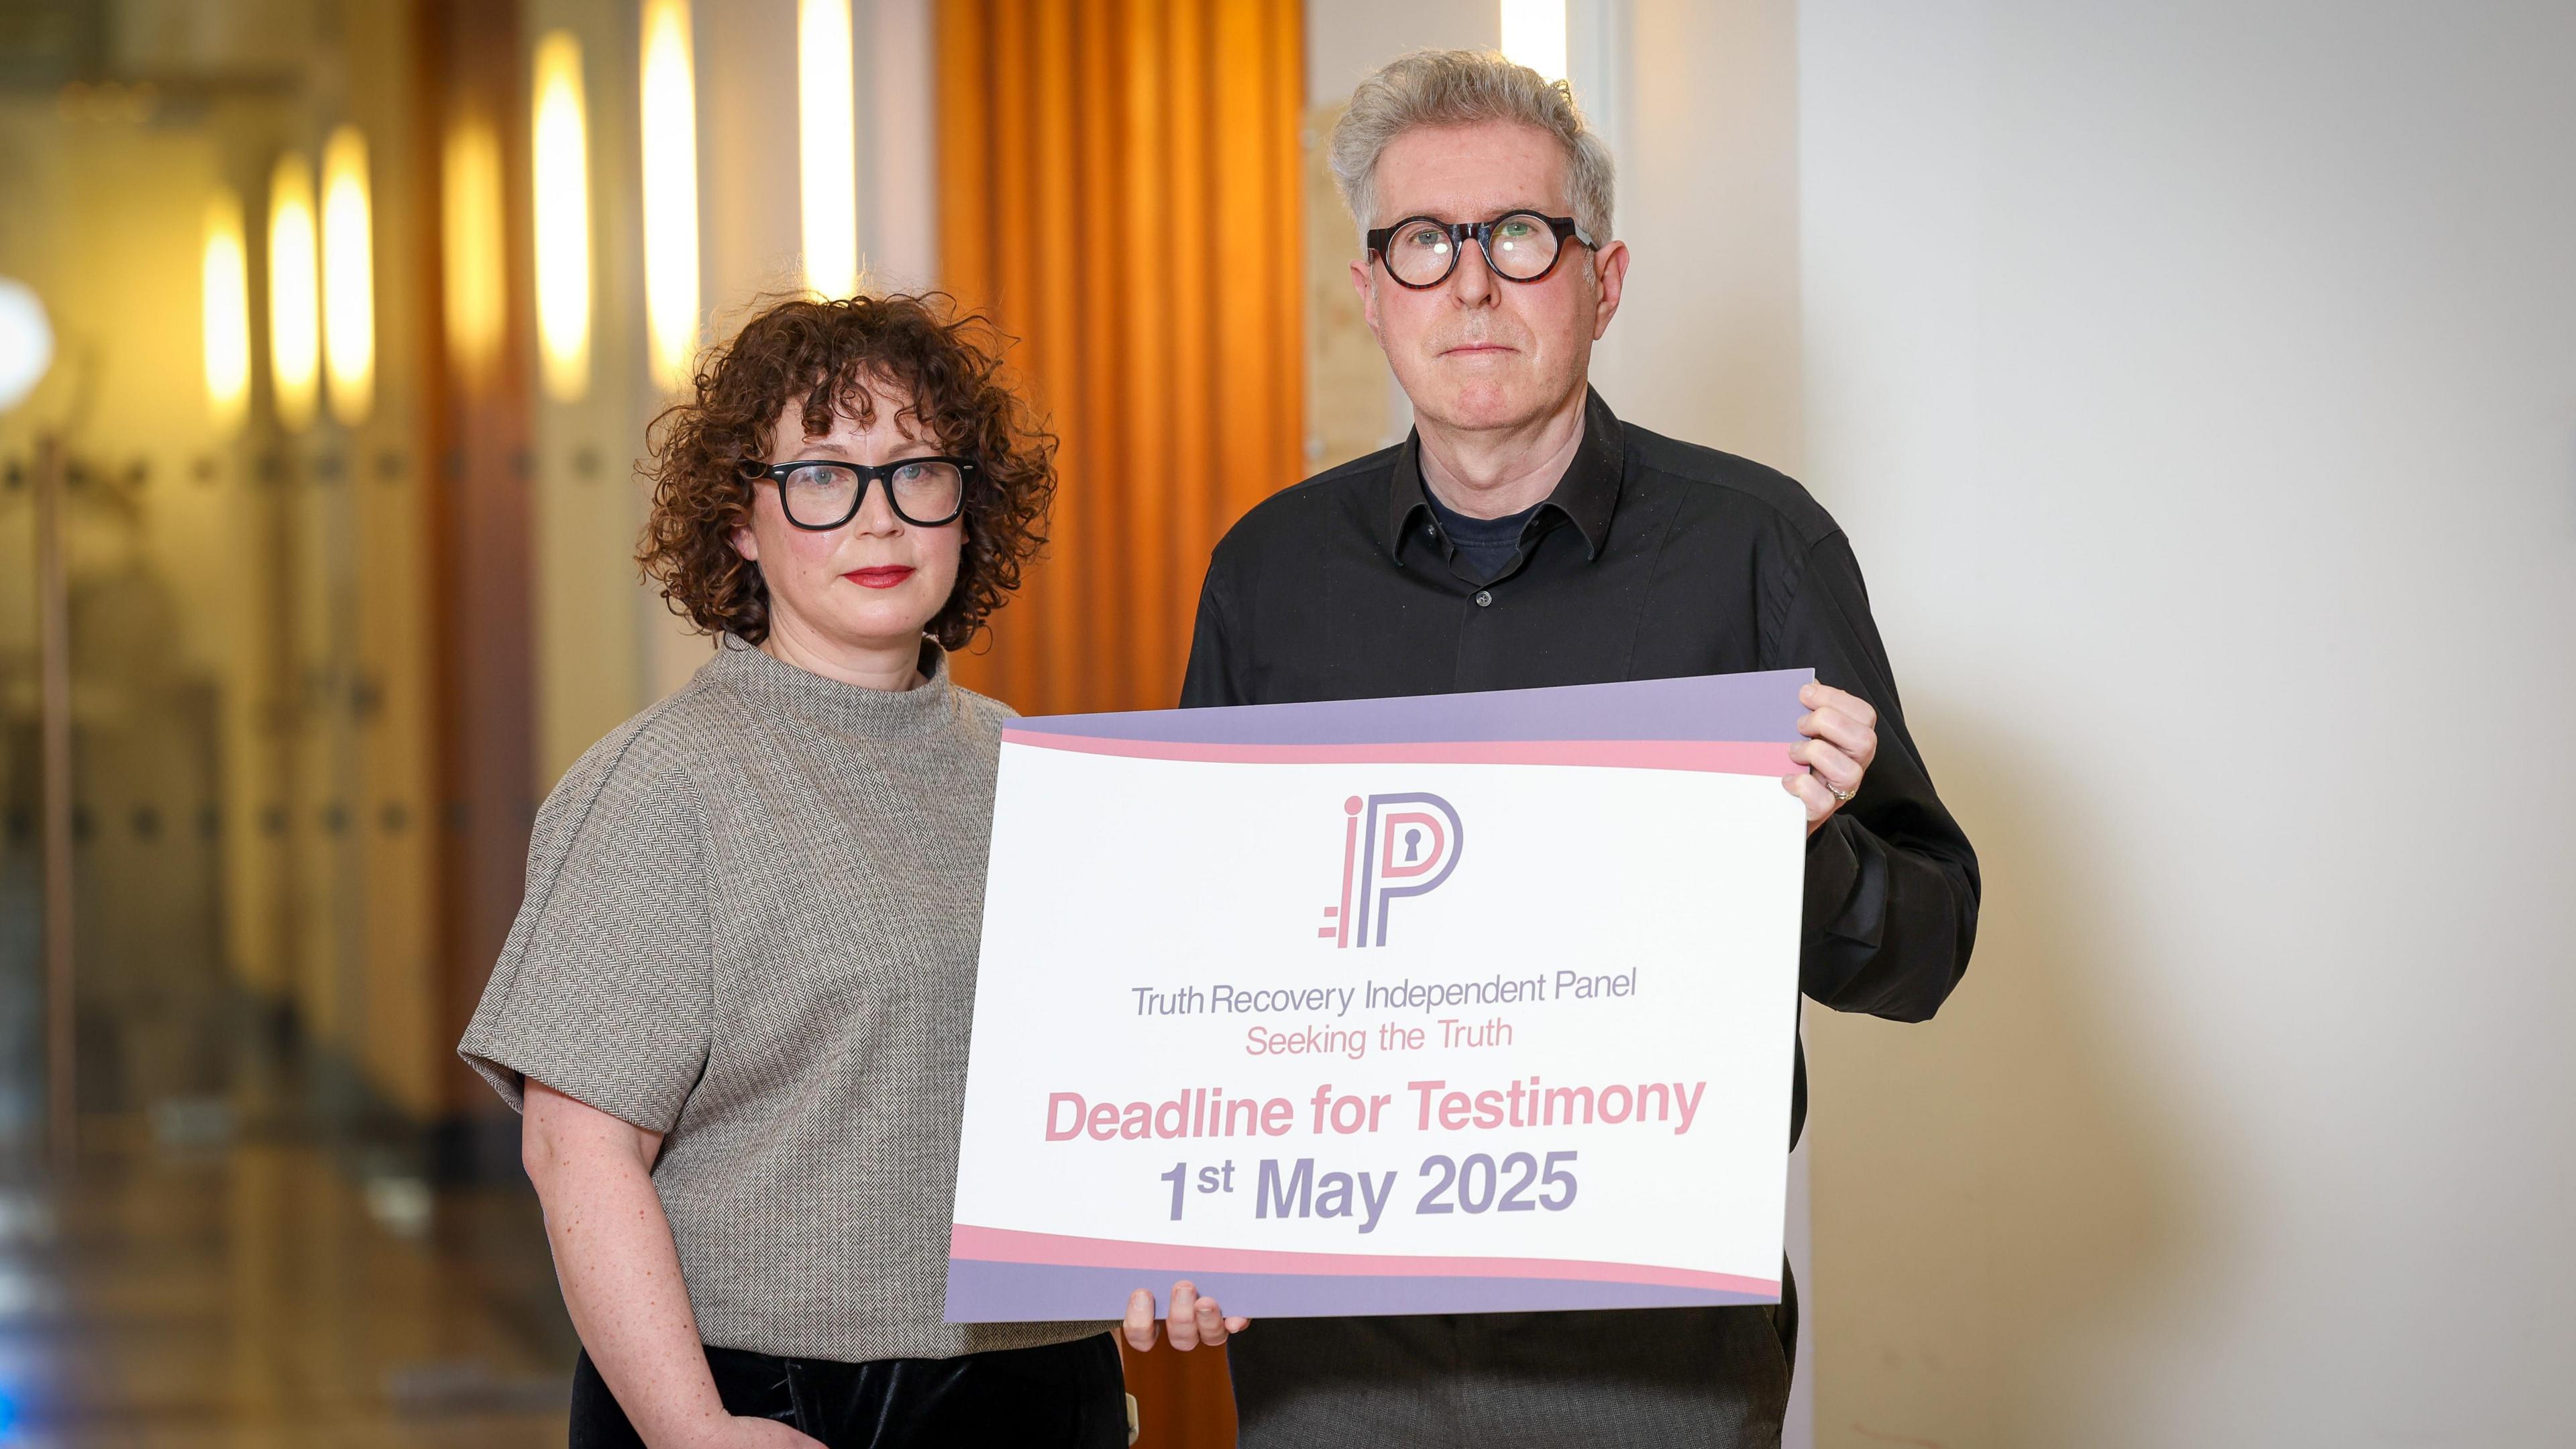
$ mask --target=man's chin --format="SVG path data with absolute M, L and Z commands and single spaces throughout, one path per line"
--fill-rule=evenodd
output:
M 1537 388 L 1527 385 L 1507 386 L 1475 385 L 1446 387 L 1430 394 L 1412 393 L 1416 414 L 1449 428 L 1465 431 L 1481 431 L 1521 427 L 1552 409 Z

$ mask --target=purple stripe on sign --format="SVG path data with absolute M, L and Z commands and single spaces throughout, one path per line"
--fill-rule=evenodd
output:
M 1524 1312 L 1583 1309 L 1745 1305 L 1777 1302 L 1777 1296 L 1712 1289 L 1602 1281 L 1463 1277 L 1202 1272 L 1188 1275 L 1201 1294 L 1216 1298 L 1227 1314 L 1258 1318 L 1427 1313 Z M 1157 1317 L 1167 1314 L 1171 1273 L 1155 1283 L 1137 1269 L 951 1259 L 944 1319 L 951 1323 L 1109 1320 L 1123 1317 L 1128 1296 L 1139 1287 L 1157 1292 Z
M 1025 731 L 1008 725 L 1002 733 L 1005 743 L 1110 756 L 1196 762 L 1293 764 L 1342 762 L 1567 765 L 1783 776 L 1805 769 L 1787 754 L 1790 746 L 1781 742 L 1608 740 L 1604 741 L 1491 741 L 1341 745 L 1222 744 L 1110 738 Z
M 1776 1295 L 1779 1281 L 1684 1267 L 1542 1257 L 1345 1253 L 1178 1244 L 1069 1235 L 959 1223 L 952 1227 L 951 1259 L 1118 1268 L 1160 1277 L 1183 1278 L 1206 1272 L 1312 1274 L 1440 1278 L 1513 1278 L 1658 1284 Z
M 1338 745 L 1436 741 L 1455 742 L 1586 740 L 1793 742 L 1803 709 L 1796 696 L 1813 672 L 1801 669 L 1590 685 L 1364 700 L 1024 718 L 1010 724 L 1019 733 L 1204 744 Z

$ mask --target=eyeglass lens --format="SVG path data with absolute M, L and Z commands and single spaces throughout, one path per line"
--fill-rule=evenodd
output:
M 807 463 L 787 474 L 780 488 L 783 505 L 791 521 L 808 528 L 833 528 L 856 515 L 865 476 L 854 468 L 830 463 Z M 963 498 L 963 471 L 951 462 L 924 460 L 897 465 L 885 480 L 895 513 L 905 521 L 923 526 L 944 523 L 957 515 Z
M 1560 244 L 1555 231 L 1546 219 L 1532 213 L 1513 213 L 1493 222 L 1486 250 L 1489 263 L 1498 274 L 1514 280 L 1533 280 L 1545 274 L 1554 263 Z M 1389 239 L 1384 255 L 1389 271 L 1400 281 L 1414 285 L 1428 285 L 1444 278 L 1455 262 L 1453 237 L 1447 228 L 1433 221 L 1417 219 L 1401 225 Z

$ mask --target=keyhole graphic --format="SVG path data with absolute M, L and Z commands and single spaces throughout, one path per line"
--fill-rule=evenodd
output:
M 1418 848 L 1422 832 L 1417 829 L 1408 829 L 1405 834 L 1406 850 L 1405 862 L 1410 865 L 1418 860 Z

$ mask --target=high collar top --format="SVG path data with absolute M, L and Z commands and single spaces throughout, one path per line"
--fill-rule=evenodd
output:
M 716 656 L 706 668 L 711 676 L 736 690 L 764 714 L 814 724 L 853 737 L 897 740 L 926 734 L 955 717 L 958 701 L 946 651 L 934 641 L 924 639 L 920 662 L 923 681 L 909 690 L 891 691 L 865 687 L 822 676 L 779 659 L 735 635 L 722 635 Z

